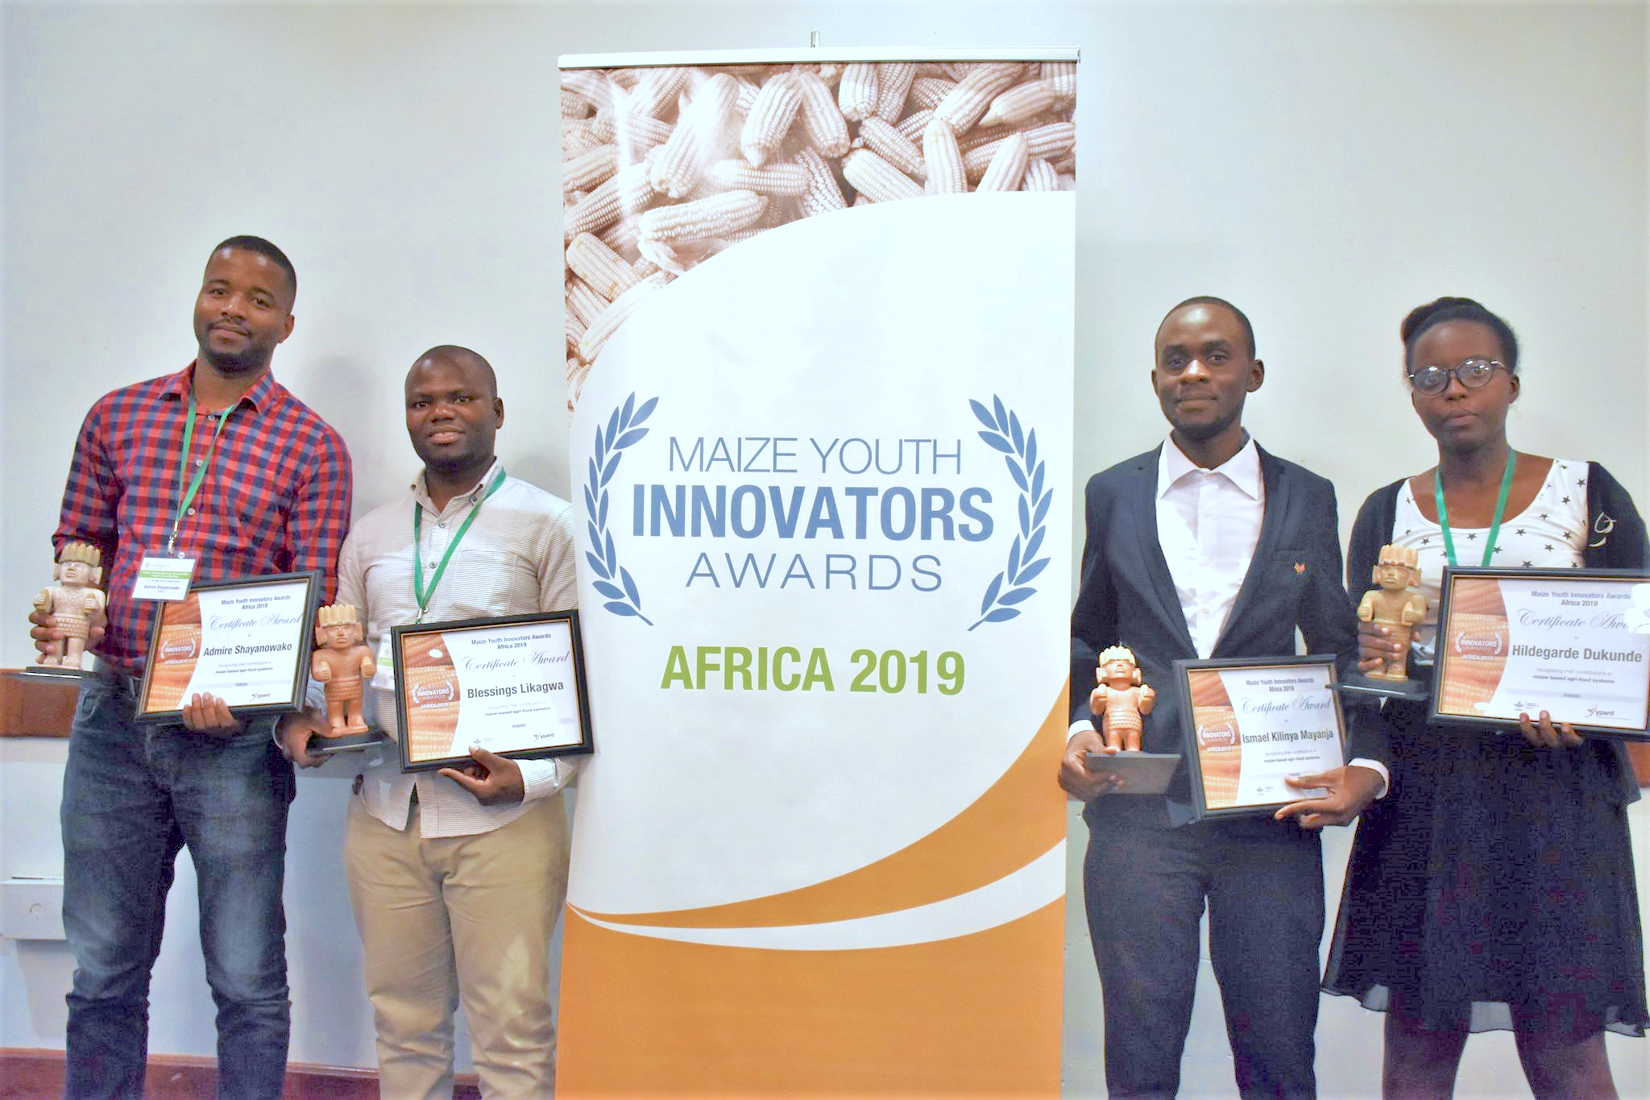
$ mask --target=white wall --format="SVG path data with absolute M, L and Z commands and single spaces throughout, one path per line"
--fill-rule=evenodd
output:
M 395 412 L 400 376 L 421 349 L 438 342 L 469 343 L 494 361 L 510 413 L 500 449 L 512 470 L 564 494 L 554 61 L 558 53 L 804 45 L 811 29 L 828 45 L 1078 45 L 1081 51 L 1077 469 L 1084 474 L 1156 443 L 1163 428 L 1147 385 L 1152 331 L 1168 305 L 1194 292 L 1227 295 L 1251 312 L 1270 372 L 1247 420 L 1263 443 L 1332 477 L 1341 491 L 1343 528 L 1371 488 L 1429 464 L 1430 449 L 1398 386 L 1397 323 L 1408 307 L 1442 293 L 1467 293 L 1504 312 L 1524 339 L 1526 386 L 1512 429 L 1517 446 L 1604 461 L 1650 506 L 1646 348 L 1646 26 L 1643 6 L 1365 4 L 967 4 L 842 2 L 465 5 L 27 4 L 0 4 L 0 77 L 3 81 L 0 356 L 0 607 L 19 608 L 0 655 L 11 666 L 29 657 L 21 609 L 47 575 L 48 543 L 77 424 L 89 402 L 111 387 L 183 366 L 193 353 L 188 311 L 207 249 L 229 233 L 259 232 L 286 248 L 299 269 L 298 328 L 276 357 L 276 375 L 344 432 L 356 460 L 358 509 L 385 501 L 414 465 Z M 290 830 L 289 889 L 297 1061 L 370 1065 L 372 1044 L 336 845 L 348 773 L 304 777 Z M 55 822 L 62 745 L 17 742 L 0 747 L 0 875 L 54 872 L 61 864 Z M 193 877 L 183 869 L 156 978 L 153 1050 L 209 1054 L 212 1019 L 194 939 Z M 0 1047 L 60 1046 L 69 962 L 62 945 L 0 942 Z M 1067 971 L 1066 1078 L 1072 1096 L 1101 1091 L 1098 994 L 1074 872 Z M 1324 1094 L 1367 1097 L 1377 1090 L 1380 1020 L 1347 1001 L 1327 999 L 1319 1035 Z M 1230 1063 L 1212 981 L 1201 992 L 1186 1068 L 1186 1095 L 1231 1095 Z M 1470 1043 L 1461 1094 L 1525 1093 L 1505 1035 Z M 1650 1096 L 1650 1044 L 1610 1040 L 1623 1093 Z M 1327 845 L 1330 892 L 1338 891 L 1348 836 Z M 1644 883 L 1650 813 L 1634 813 Z M 1073 815 L 1073 868 L 1085 838 Z

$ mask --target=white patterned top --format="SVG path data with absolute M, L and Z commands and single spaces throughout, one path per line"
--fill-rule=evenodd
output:
M 1587 540 L 1587 462 L 1556 458 L 1533 502 L 1519 514 L 1504 518 L 1488 564 L 1508 568 L 1581 567 Z M 1418 590 L 1429 604 L 1425 621 L 1415 629 L 1411 644 L 1418 664 L 1432 664 L 1441 577 L 1447 558 L 1440 526 L 1424 517 L 1417 506 L 1410 483 L 1406 479 L 1397 496 L 1391 544 L 1416 549 L 1422 576 Z M 1450 526 L 1459 566 L 1485 565 L 1483 555 L 1490 529 L 1456 527 Z

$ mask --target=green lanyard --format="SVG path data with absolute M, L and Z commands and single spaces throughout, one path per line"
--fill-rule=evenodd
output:
M 1481 564 L 1487 567 L 1491 562 L 1514 476 L 1516 453 L 1510 451 L 1501 485 L 1488 540 Z M 1439 524 L 1444 542 L 1448 561 L 1451 566 L 1458 566 L 1455 549 L 1448 520 L 1440 473 L 1435 470 L 1435 497 Z
M 221 411 L 218 415 L 218 424 L 205 458 L 198 464 L 193 479 L 186 482 L 188 465 L 197 413 L 196 397 L 191 390 L 188 401 L 188 408 L 178 474 L 178 490 L 180 498 L 167 544 L 168 553 L 175 553 L 177 540 L 182 520 L 196 496 L 210 467 L 217 443 L 226 425 L 233 407 Z
M 499 489 L 505 479 L 506 471 L 501 467 L 480 498 L 476 501 L 462 525 L 458 528 L 438 566 L 434 569 L 428 589 L 424 583 L 421 541 L 421 523 L 423 506 L 415 502 L 414 533 L 415 538 L 414 555 L 414 592 L 419 611 L 414 623 L 421 623 L 430 601 L 457 547 L 464 537 L 479 512 L 481 505 Z

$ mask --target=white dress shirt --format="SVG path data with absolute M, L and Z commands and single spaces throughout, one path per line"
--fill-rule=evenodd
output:
M 481 507 L 431 595 L 423 621 L 436 622 L 567 609 L 577 606 L 573 506 L 554 495 L 508 476 Z M 427 582 L 498 468 L 497 460 L 472 490 L 453 497 L 443 510 L 433 507 L 421 471 L 403 497 L 382 506 L 355 522 L 339 556 L 338 602 L 355 604 L 366 619 L 366 640 L 377 658 L 393 626 L 414 623 L 419 611 L 413 588 L 413 522 L 416 509 L 423 509 L 421 552 Z M 557 793 L 577 773 L 576 757 L 518 761 L 526 794 L 522 804 L 486 806 L 453 780 L 433 772 L 401 773 L 398 748 L 390 746 L 366 750 L 360 793 L 367 811 L 393 829 L 405 829 L 415 788 L 420 806 L 421 836 L 426 838 L 459 836 L 492 831 L 522 816 L 527 802 Z M 381 674 L 367 691 L 368 717 L 392 738 L 398 736 L 392 681 Z
M 1184 454 L 1170 436 L 1160 450 L 1156 510 L 1159 543 L 1174 582 L 1198 658 L 1209 659 L 1230 614 L 1259 541 L 1264 511 L 1264 489 L 1256 444 L 1250 436 L 1235 455 L 1214 469 L 1202 469 Z

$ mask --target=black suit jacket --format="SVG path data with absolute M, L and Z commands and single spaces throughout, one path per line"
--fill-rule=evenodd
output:
M 1180 825 L 1192 819 L 1184 728 L 1186 703 L 1173 675 L 1173 661 L 1198 657 L 1159 541 L 1155 514 L 1160 447 L 1093 476 L 1086 487 L 1086 536 L 1078 596 L 1071 620 L 1072 719 L 1089 718 L 1088 696 L 1094 685 L 1098 651 L 1112 644 L 1125 644 L 1133 650 L 1145 681 L 1158 692 L 1154 710 L 1145 718 L 1144 751 L 1180 753 L 1182 762 L 1166 793 L 1170 822 Z M 1213 658 L 1289 656 L 1296 653 L 1295 628 L 1303 634 L 1308 652 L 1336 654 L 1342 676 L 1357 669 L 1357 636 L 1354 609 L 1342 584 L 1342 565 L 1334 488 L 1328 480 L 1261 450 L 1259 456 L 1265 495 L 1262 529 L 1251 564 L 1213 652 Z M 1349 728 L 1348 756 L 1389 762 L 1386 730 L 1375 707 L 1343 700 Z

